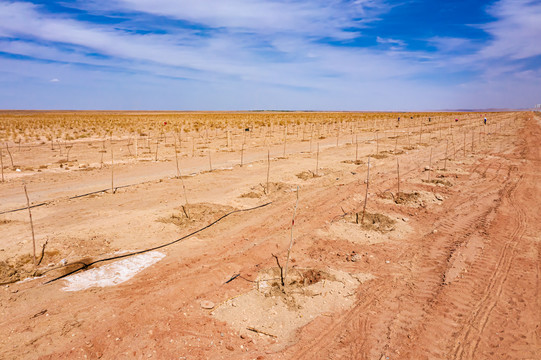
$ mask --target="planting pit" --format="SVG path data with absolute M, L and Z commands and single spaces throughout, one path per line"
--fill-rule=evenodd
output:
M 365 230 L 376 231 L 382 233 L 386 233 L 394 230 L 396 221 L 385 215 L 380 213 L 374 213 L 366 212 L 363 220 L 361 223 L 362 216 L 362 212 L 347 214 L 344 218 L 347 222 L 354 223 L 358 225 Z
M 430 181 L 426 180 L 421 180 L 425 183 L 444 186 L 449 187 L 453 186 L 453 185 L 450 181 L 446 180 L 438 179 L 431 179 Z
M 176 209 L 175 212 L 168 217 L 157 220 L 166 223 L 171 223 L 181 228 L 188 227 L 200 223 L 209 223 L 230 212 L 236 210 L 236 208 L 230 206 L 217 204 L 205 203 L 199 203 L 195 204 L 188 204 Z
M 357 165 L 361 165 L 365 163 L 364 162 L 360 160 L 345 160 L 341 161 L 341 163 Z
M 416 208 L 423 208 L 430 204 L 441 204 L 444 198 L 441 194 L 424 191 L 415 191 L 410 193 L 406 192 L 400 192 L 398 198 L 394 193 L 387 191 L 389 192 L 378 193 L 378 197 L 383 200 L 384 203 L 392 203 L 406 206 Z
M 360 284 L 375 277 L 367 273 L 351 274 L 341 271 L 330 269 L 323 270 L 294 268 L 289 270 L 285 291 L 282 291 L 279 268 L 272 268 L 260 273 L 254 283 L 254 288 L 249 292 L 230 299 L 214 308 L 210 313 L 216 318 L 225 322 L 243 336 L 250 336 L 276 342 L 277 349 L 282 348 L 293 342 L 297 330 L 315 319 L 321 315 L 330 316 L 334 313 L 350 308 L 356 300 L 356 290 Z
M 261 183 L 257 185 L 252 187 L 251 187 L 249 192 L 241 194 L 239 198 L 260 198 L 266 195 L 265 190 L 266 185 Z M 277 192 L 283 192 L 291 190 L 292 186 L 288 184 L 281 182 L 269 182 L 268 195 Z
M 320 177 L 320 175 L 317 175 L 313 172 L 309 170 L 308 171 L 304 171 L 300 173 L 296 174 L 296 177 L 302 180 L 308 180 L 313 178 Z

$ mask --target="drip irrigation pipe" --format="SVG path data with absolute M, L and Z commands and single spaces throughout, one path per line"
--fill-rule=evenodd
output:
M 48 284 L 66 277 L 75 273 L 81 270 L 86 269 L 98 263 L 114 260 L 128 257 L 152 251 L 160 249 L 174 244 L 205 230 L 214 225 L 223 219 L 235 213 L 250 211 L 270 205 L 273 202 L 270 202 L 254 207 L 246 209 L 235 210 L 228 213 L 220 217 L 216 220 L 202 228 L 173 241 L 160 245 L 150 248 L 130 253 L 107 258 L 102 259 L 91 262 L 87 264 L 83 262 L 77 262 L 66 265 L 66 266 L 76 264 L 83 264 L 82 267 L 55 278 L 44 283 L 44 284 Z
M 108 188 L 87 193 L 68 197 L 69 200 L 71 200 L 96 194 L 99 193 L 106 192 L 110 191 L 110 188 Z M 23 207 L 21 208 L 7 210 L 0 212 L 0 215 L 25 210 L 29 207 Z M 33 208 L 42 206 L 47 205 L 55 201 L 56 200 L 50 200 L 48 201 L 32 205 L 28 208 Z M 142 184 L 144 183 L 138 183 L 136 184 L 132 184 L 119 186 L 114 188 L 113 192 L 115 194 L 118 189 L 125 188 Z

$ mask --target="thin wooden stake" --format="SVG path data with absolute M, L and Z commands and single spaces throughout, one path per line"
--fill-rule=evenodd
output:
M 319 141 L 317 144 L 316 164 L 316 168 L 315 172 L 316 176 L 318 175 L 319 161 Z
M 177 140 L 175 136 L 174 137 L 174 144 L 175 158 L 176 162 L 177 178 L 180 177 L 179 163 L 178 161 L 177 144 Z
M 311 124 L 311 129 L 310 144 L 310 153 L 312 152 L 312 148 L 313 136 L 314 128 L 314 124 Z
M 365 199 L 363 208 L 363 212 L 361 220 L 361 224 L 363 223 L 365 215 L 366 209 L 367 201 L 369 186 L 369 181 L 370 163 L 370 157 L 368 157 L 367 168 L 367 173 L 366 188 Z
M 111 193 L 114 194 L 114 159 L 113 148 L 112 137 L 111 139 Z
M 358 137 L 356 134 L 355 141 L 356 146 L 355 153 L 355 162 L 359 161 L 358 160 Z
M 209 148 L 208 152 L 209 160 L 209 167 L 211 172 L 213 171 L 212 166 L 211 156 L 211 152 Z
M 187 197 L 187 193 L 184 181 L 180 171 L 179 169 L 179 178 L 180 178 L 183 189 L 185 200 L 185 206 L 183 206 L 183 210 L 187 218 L 190 219 L 190 213 L 188 208 L 189 206 L 188 198 Z
M 135 157 L 137 161 L 138 159 L 138 136 L 136 132 L 135 137 Z
M 4 172 L 3 157 L 2 150 L 0 146 L 0 160 L 1 174 L 1 178 L 2 182 L 6 181 L 4 179 Z
M 12 169 L 14 166 L 14 164 L 11 152 L 10 151 L 8 143 L 6 141 L 6 149 L 10 158 Z
M 466 132 L 464 132 L 464 136 L 463 151 L 464 157 L 466 157 Z
M 243 160 L 244 148 L 244 144 L 242 144 L 241 151 L 241 158 L 240 167 L 243 167 Z
M 397 200 L 399 199 L 400 195 L 400 175 L 399 164 L 399 160 L 397 157 L 397 191 L 398 189 L 397 196 Z
M 267 194 L 269 194 L 269 186 L 270 168 L 270 148 L 268 151 L 268 161 L 267 174 L 267 178 L 265 192 Z
M 284 275 L 282 279 L 282 286 L 286 287 L 285 286 L 287 283 L 286 278 L 287 280 L 288 264 L 290 259 L 290 255 L 293 244 L 293 229 L 294 229 L 296 213 L 298 205 L 299 199 L 299 186 L 297 186 L 297 194 L 296 203 L 293 216 L 292 221 L 290 236 L 290 242 L 287 254 L 286 262 L 284 270 Z
M 429 164 L 428 175 L 428 181 L 430 181 L 432 168 L 431 166 L 432 154 L 432 149 L 431 147 L 430 152 Z
M 448 148 L 449 142 L 447 138 L 446 143 L 445 157 L 444 164 L 444 170 L 446 170 L 446 164 L 447 160 Z
M 32 237 L 33 245 L 33 263 L 35 269 L 37 265 L 36 260 L 36 252 L 35 237 L 33 223 L 31 211 L 30 206 L 29 198 L 28 196 L 26 184 L 25 183 L 24 188 L 25 194 L 27 202 L 27 208 L 29 213 L 29 217 L 31 226 Z
M 158 155 L 159 139 L 159 135 L 156 140 L 156 148 L 155 157 L 155 161 L 158 161 Z
M 376 139 L 377 149 L 376 154 L 379 154 L 379 139 L 378 132 L 376 132 Z
M 284 129 L 284 141 L 283 154 L 284 159 L 286 155 L 286 151 L 287 135 L 287 124 Z

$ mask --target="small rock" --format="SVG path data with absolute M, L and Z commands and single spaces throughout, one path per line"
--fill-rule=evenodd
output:
M 443 197 L 439 194 L 435 194 L 435 198 L 440 201 L 443 201 Z
M 200 304 L 201 308 L 206 309 L 212 309 L 216 306 L 215 305 L 212 301 L 206 300 L 202 300 Z
M 234 349 L 231 345 L 227 345 L 226 348 L 226 349 L 230 351 L 234 351 Z
M 436 229 L 434 229 L 433 232 L 435 234 L 439 231 Z
M 387 265 L 388 264 L 390 263 L 390 260 L 387 260 L 385 261 Z
M 357 254 L 353 254 L 355 255 L 351 256 L 351 260 L 352 262 L 356 262 L 361 260 L 361 255 Z

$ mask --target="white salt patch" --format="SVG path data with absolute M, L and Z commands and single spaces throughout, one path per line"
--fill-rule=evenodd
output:
M 118 285 L 130 279 L 141 271 L 164 258 L 166 254 L 156 251 L 146 253 L 137 255 L 120 260 L 113 263 L 72 275 L 66 278 L 66 286 L 61 290 L 68 291 L 78 291 L 87 289 L 93 287 L 102 287 Z
M 19 284 L 35 280 L 45 277 L 45 275 L 41 275 L 43 276 L 33 277 L 26 278 L 17 282 Z

